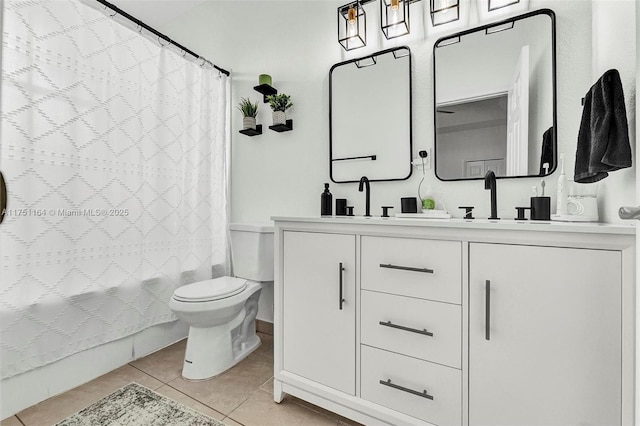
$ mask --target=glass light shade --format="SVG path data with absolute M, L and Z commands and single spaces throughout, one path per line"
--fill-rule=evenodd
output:
M 338 41 L 346 51 L 366 46 L 366 14 L 359 0 L 339 7 L 337 15 L 338 23 Z
M 430 10 L 432 25 L 436 26 L 455 21 L 459 19 L 459 0 L 430 0 Z
M 410 32 L 409 13 L 410 0 L 380 0 L 381 29 L 387 40 L 407 34 Z

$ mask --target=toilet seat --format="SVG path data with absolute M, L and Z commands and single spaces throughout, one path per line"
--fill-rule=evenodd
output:
M 202 281 L 190 284 L 177 288 L 174 293 L 173 298 L 178 301 L 189 302 L 208 302 L 227 298 L 243 292 L 247 286 L 246 280 L 238 278 L 225 276 L 219 278 Z

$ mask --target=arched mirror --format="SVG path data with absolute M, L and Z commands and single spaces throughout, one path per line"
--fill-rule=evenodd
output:
M 482 178 L 488 170 L 493 170 L 498 178 L 545 176 L 555 171 L 557 161 L 556 144 L 555 14 L 546 9 L 529 13 L 496 23 L 472 29 L 439 39 L 434 46 L 435 173 L 438 178 L 445 181 Z
M 411 108 L 411 56 L 408 46 L 381 51 L 369 56 L 338 63 L 331 68 L 330 75 L 330 177 L 335 183 L 358 182 L 362 176 L 367 176 L 370 181 L 387 181 L 408 179 L 412 173 L 411 160 L 412 133 Z

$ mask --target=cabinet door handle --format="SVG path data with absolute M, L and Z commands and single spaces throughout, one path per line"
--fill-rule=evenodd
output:
M 343 267 L 343 263 L 339 263 L 339 310 L 343 310 L 343 302 L 344 304 L 345 300 L 343 297 L 343 271 L 346 269 Z
M 435 400 L 433 396 L 428 394 L 426 389 L 421 392 L 402 386 L 392 383 L 390 379 L 385 380 L 379 380 L 379 383 L 383 385 L 409 393 L 415 395 L 431 400 Z
M 1 172 L 0 173 L 0 223 L 2 223 L 4 219 L 6 211 L 7 203 L 7 198 L 8 194 L 7 193 L 6 184 L 3 176 Z
M 491 284 L 490 280 L 486 280 L 485 283 L 485 340 L 490 341 L 490 300 L 491 296 L 490 291 Z
M 434 270 L 433 269 L 412 267 L 402 266 L 390 264 L 379 264 L 380 268 L 394 269 L 411 271 L 418 272 L 434 274 Z
M 383 321 L 379 321 L 380 325 L 393 328 L 411 332 L 428 336 L 433 337 L 433 333 L 428 331 L 425 329 L 422 330 L 408 327 L 400 325 L 394 324 L 390 321 L 385 322 Z

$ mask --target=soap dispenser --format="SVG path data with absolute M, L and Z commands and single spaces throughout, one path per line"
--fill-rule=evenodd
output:
M 332 216 L 332 203 L 333 205 L 332 195 L 329 190 L 329 183 L 324 183 L 325 188 L 324 191 L 321 195 L 321 216 Z
M 557 184 L 557 200 L 556 215 L 567 215 L 567 182 L 564 168 L 565 164 L 565 158 L 564 153 L 561 153 L 559 157 L 560 161 L 561 169 Z

